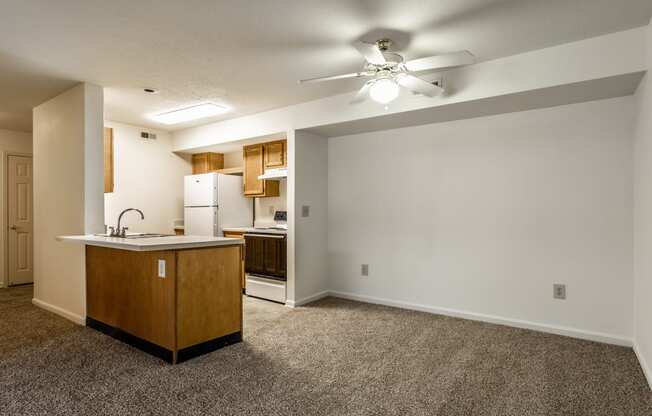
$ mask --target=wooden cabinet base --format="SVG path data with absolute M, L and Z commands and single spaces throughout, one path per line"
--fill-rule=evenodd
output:
M 225 246 L 182 250 L 171 250 L 140 252 L 92 246 L 86 247 L 87 325 L 172 363 L 179 362 L 241 340 L 242 328 L 242 305 L 241 284 L 243 249 L 242 245 Z

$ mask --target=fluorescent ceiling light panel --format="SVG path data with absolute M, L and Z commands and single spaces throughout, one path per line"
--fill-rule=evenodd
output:
M 225 113 L 229 111 L 229 108 L 211 103 L 206 103 L 150 116 L 151 119 L 158 122 L 169 125 L 213 116 Z

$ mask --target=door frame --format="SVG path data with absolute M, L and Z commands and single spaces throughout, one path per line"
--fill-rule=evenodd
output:
M 8 160 L 10 156 L 27 157 L 33 158 L 33 153 L 18 152 L 3 150 L 2 153 L 2 161 L 4 165 L 2 168 L 3 179 L 1 184 L 2 188 L 3 202 L 1 208 L 2 212 L 0 224 L 3 228 L 2 233 L 2 242 L 4 246 L 4 250 L 2 250 L 3 264 L 3 277 L 0 281 L 2 288 L 9 288 L 9 280 L 8 276 L 9 272 L 8 222 Z M 32 193 L 34 188 L 32 183 Z M 34 251 L 32 246 L 32 248 L 32 254 Z M 32 242 L 34 245 L 34 238 Z M 33 215 L 34 210 L 32 212 Z

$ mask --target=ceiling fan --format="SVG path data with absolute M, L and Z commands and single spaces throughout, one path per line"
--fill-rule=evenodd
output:
M 440 84 L 427 81 L 412 74 L 412 73 L 424 71 L 443 70 L 475 63 L 475 57 L 468 51 L 462 51 L 412 60 L 406 62 L 400 54 L 388 50 L 392 44 L 391 39 L 381 39 L 372 44 L 359 41 L 353 45 L 366 60 L 363 71 L 346 74 L 300 80 L 299 83 L 309 83 L 352 78 L 370 78 L 358 92 L 351 102 L 356 103 L 364 101 L 368 96 L 379 103 L 387 104 L 397 98 L 400 86 L 418 94 L 433 97 L 440 94 L 443 90 Z

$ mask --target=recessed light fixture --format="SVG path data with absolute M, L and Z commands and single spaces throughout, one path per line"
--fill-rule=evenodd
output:
M 225 113 L 229 111 L 229 108 L 212 103 L 201 104 L 150 116 L 151 119 L 161 123 L 170 125 L 217 115 Z

